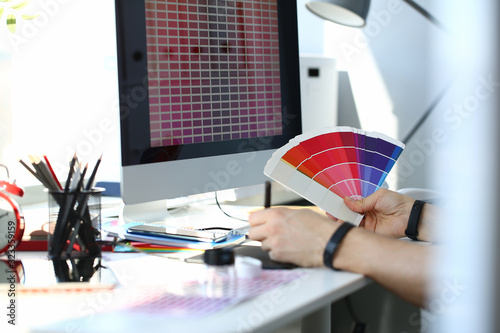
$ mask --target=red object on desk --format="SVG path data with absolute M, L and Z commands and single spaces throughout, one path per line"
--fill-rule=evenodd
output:
M 16 247 L 16 251 L 47 251 L 48 249 L 48 244 L 47 240 L 24 240 Z M 101 251 L 107 251 L 109 252 L 113 250 L 113 249 L 111 245 L 102 245 L 101 247 Z
M 16 247 L 16 251 L 47 251 L 48 247 L 47 240 L 24 240 Z
M 6 181 L 2 180 L 1 182 L 0 180 L 0 189 L 1 189 L 11 194 L 21 197 L 24 195 L 24 190 L 16 185 L 16 184 Z

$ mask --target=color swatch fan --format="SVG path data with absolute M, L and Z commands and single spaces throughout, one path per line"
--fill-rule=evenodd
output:
M 405 147 L 403 143 L 377 132 L 370 132 L 348 127 L 331 127 L 310 131 L 296 137 L 275 152 L 267 163 L 264 173 L 271 178 L 282 184 L 337 218 L 359 225 L 363 216 L 352 211 L 344 204 L 343 198 L 347 196 L 356 199 L 364 198 L 375 192 L 381 186 Z

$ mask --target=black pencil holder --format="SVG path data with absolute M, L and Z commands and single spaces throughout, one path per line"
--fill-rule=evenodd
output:
M 101 257 L 101 196 L 104 188 L 95 188 L 88 191 L 49 191 L 49 221 L 48 244 L 48 254 L 49 258 L 64 258 Z

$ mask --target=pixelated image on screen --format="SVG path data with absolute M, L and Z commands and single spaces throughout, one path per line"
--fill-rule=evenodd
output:
M 277 0 L 146 0 L 146 18 L 151 145 L 155 147 L 269 136 L 282 134 L 281 97 Z

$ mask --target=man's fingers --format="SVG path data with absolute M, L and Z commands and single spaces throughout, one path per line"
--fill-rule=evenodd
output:
M 256 240 L 261 241 L 269 237 L 272 237 L 281 231 L 280 225 L 286 217 L 287 213 L 291 210 L 280 207 L 272 208 L 265 209 L 251 213 L 248 221 L 251 227 L 249 230 L 248 236 L 252 239 Z
M 256 211 L 251 213 L 249 216 L 248 221 L 249 223 L 252 227 L 255 226 L 261 225 L 265 223 L 267 219 L 267 216 L 268 210 L 264 209 L 262 210 Z
M 338 219 L 334 216 L 330 214 L 327 212 L 326 213 L 326 214 L 330 219 L 334 221 L 338 221 Z
M 270 252 L 271 249 L 270 246 L 269 247 L 266 241 L 262 241 L 264 242 L 261 242 L 261 247 L 263 251 Z
M 262 241 L 268 237 L 268 232 L 266 224 L 257 224 L 259 225 L 251 226 L 251 227 L 248 231 L 248 237 L 254 240 L 258 241 Z

